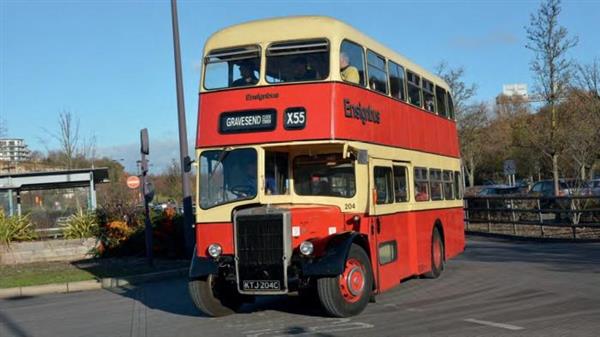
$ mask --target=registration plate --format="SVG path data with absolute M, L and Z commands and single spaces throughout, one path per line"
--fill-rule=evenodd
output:
M 280 281 L 276 280 L 243 280 L 242 282 L 242 286 L 243 290 L 266 290 L 264 291 L 273 290 L 281 290 Z

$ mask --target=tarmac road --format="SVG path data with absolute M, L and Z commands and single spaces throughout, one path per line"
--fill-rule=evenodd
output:
M 461 257 L 449 262 L 443 276 L 438 280 L 413 279 L 380 296 L 359 316 L 346 319 L 327 318 L 313 305 L 307 304 L 294 297 L 262 298 L 254 304 L 246 305 L 241 313 L 223 318 L 205 318 L 196 310 L 188 296 L 185 279 L 179 279 L 114 290 L 99 290 L 79 293 L 47 295 L 37 297 L 7 300 L 0 300 L 0 337 L 17 336 L 246 336 L 399 336 L 600 336 L 600 243 L 551 243 L 498 240 L 469 236 L 467 250 Z

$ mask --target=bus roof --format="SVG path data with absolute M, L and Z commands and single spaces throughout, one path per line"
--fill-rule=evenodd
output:
M 376 52 L 433 82 L 435 84 L 449 91 L 449 87 L 444 80 L 414 63 L 402 55 L 386 47 L 372 38 L 343 22 L 334 18 L 323 16 L 292 16 L 266 19 L 251 21 L 227 27 L 218 31 L 208 38 L 204 48 L 204 55 L 213 50 L 237 46 L 256 44 L 261 44 L 264 48 L 269 42 L 324 37 L 338 45 L 344 39 L 348 39 Z

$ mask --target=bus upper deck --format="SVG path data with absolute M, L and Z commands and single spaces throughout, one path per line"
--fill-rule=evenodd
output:
M 454 157 L 459 155 L 452 101 L 447 85 L 444 81 L 342 22 L 327 17 L 297 17 L 256 21 L 227 28 L 216 33 L 208 40 L 205 47 L 203 72 L 201 80 L 197 147 L 202 148 L 219 146 L 307 140 L 347 139 L 397 147 Z

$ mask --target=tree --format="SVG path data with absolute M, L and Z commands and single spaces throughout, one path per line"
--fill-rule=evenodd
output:
M 444 79 L 449 86 L 453 99 L 463 162 L 463 166 L 468 177 L 469 186 L 473 186 L 475 179 L 475 170 L 480 161 L 478 152 L 481 147 L 481 129 L 487 122 L 487 109 L 484 104 L 479 104 L 471 106 L 468 105 L 469 100 L 475 95 L 477 88 L 475 84 L 466 84 L 463 79 L 465 72 L 464 67 L 453 68 L 449 67 L 447 63 L 443 61 L 436 68 L 436 72 L 440 77 Z
M 59 142 L 61 159 L 62 164 L 68 169 L 73 168 L 73 162 L 78 152 L 79 134 L 79 118 L 74 119 L 73 114 L 69 111 L 64 110 L 58 114 L 58 132 L 46 131 L 52 138 Z
M 461 118 L 457 120 L 457 125 L 461 149 L 462 158 L 466 176 L 468 176 L 469 186 L 474 186 L 476 169 L 481 162 L 483 157 L 481 155 L 488 140 L 484 130 L 488 123 L 488 109 L 485 103 L 481 103 L 473 105 L 461 112 Z
M 577 37 L 569 38 L 567 30 L 558 24 L 558 17 L 561 11 L 560 0 L 547 0 L 540 5 L 538 13 L 531 14 L 529 26 L 525 27 L 527 38 L 526 48 L 533 50 L 535 57 L 531 62 L 530 68 L 536 76 L 537 86 L 536 91 L 550 109 L 550 135 L 544 151 L 551 158 L 554 183 L 555 195 L 558 195 L 559 188 L 558 181 L 559 176 L 558 169 L 558 158 L 561 151 L 561 145 L 556 136 L 558 128 L 557 121 L 556 105 L 564 95 L 569 85 L 570 78 L 572 74 L 572 63 L 566 59 L 566 53 L 578 43 Z

